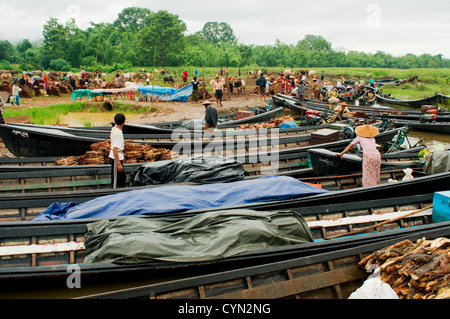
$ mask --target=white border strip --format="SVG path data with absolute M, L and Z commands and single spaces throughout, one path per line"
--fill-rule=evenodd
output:
M 409 213 L 413 212 L 414 210 L 408 211 L 394 212 L 392 213 L 378 214 L 359 216 L 342 218 L 326 220 L 313 221 L 307 222 L 308 226 L 311 228 L 328 227 L 348 225 L 359 223 L 363 223 L 378 222 L 398 218 Z M 420 212 L 409 216 L 408 218 L 432 215 L 432 208 Z
M 85 249 L 83 242 L 64 242 L 66 243 L 44 244 L 23 245 L 11 246 L 6 246 L 0 247 L 0 256 L 21 255 L 27 254 L 42 253 L 50 253 L 72 251 L 81 250 Z

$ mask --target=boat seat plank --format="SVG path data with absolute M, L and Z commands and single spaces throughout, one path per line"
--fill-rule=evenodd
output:
M 213 299 L 274 299 L 283 298 L 306 292 L 341 284 L 364 279 L 367 278 L 367 274 L 358 266 L 353 266 L 342 269 L 321 273 L 299 278 L 269 284 L 262 286 L 220 295 L 212 298 Z

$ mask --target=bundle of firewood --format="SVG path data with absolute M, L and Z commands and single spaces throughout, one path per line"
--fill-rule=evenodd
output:
M 20 86 L 20 88 L 23 90 L 19 92 L 20 99 L 21 98 L 32 98 L 33 91 L 28 85 Z
M 100 142 L 94 143 L 90 145 L 90 148 L 93 152 L 94 150 L 99 151 L 108 151 L 109 153 L 110 145 L 110 144 L 108 140 L 106 138 L 105 140 Z
M 105 159 L 103 156 L 95 156 L 83 155 L 78 158 L 79 165 L 101 165 L 106 164 Z
M 253 124 L 246 124 L 240 125 L 239 124 L 238 129 L 244 129 L 242 130 L 250 129 L 254 129 L 271 128 L 278 127 L 283 123 L 286 121 L 295 121 L 293 117 L 289 116 L 285 116 L 280 118 L 271 119 L 270 122 L 266 122 Z
M 60 98 L 61 94 L 60 88 L 54 85 L 49 85 L 47 89 L 47 94 L 53 96 L 59 96 Z
M 99 150 L 95 150 L 93 151 L 88 151 L 83 155 L 79 157 L 78 161 L 80 165 L 99 165 L 107 163 L 107 157 L 103 151 Z
M 71 166 L 78 165 L 78 160 L 76 157 L 72 156 L 67 158 L 62 158 L 55 161 L 55 165 L 60 166 Z
M 450 239 L 440 237 L 434 240 L 419 239 L 416 243 L 406 240 L 386 248 L 376 251 L 362 260 L 359 264 L 367 269 L 372 269 L 378 266 L 380 271 L 380 279 L 384 282 L 390 285 L 401 299 L 437 299 L 450 297 Z
M 199 88 L 198 93 L 200 99 L 205 99 L 207 100 L 211 98 L 212 97 L 210 93 L 204 88 Z

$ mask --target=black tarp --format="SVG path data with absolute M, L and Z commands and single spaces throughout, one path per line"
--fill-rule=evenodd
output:
M 232 160 L 226 160 L 222 157 L 204 156 L 189 158 L 184 158 L 176 160 L 161 161 L 148 163 L 138 168 L 130 174 L 130 186 L 140 186 L 164 184 L 183 183 L 191 183 L 206 184 L 232 182 L 241 180 L 248 175 L 243 166 L 240 162 Z

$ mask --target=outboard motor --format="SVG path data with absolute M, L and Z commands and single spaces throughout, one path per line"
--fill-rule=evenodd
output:
M 438 110 L 428 110 L 426 114 L 421 115 L 419 121 L 422 123 L 431 123 L 435 122 L 437 118 L 437 114 Z

